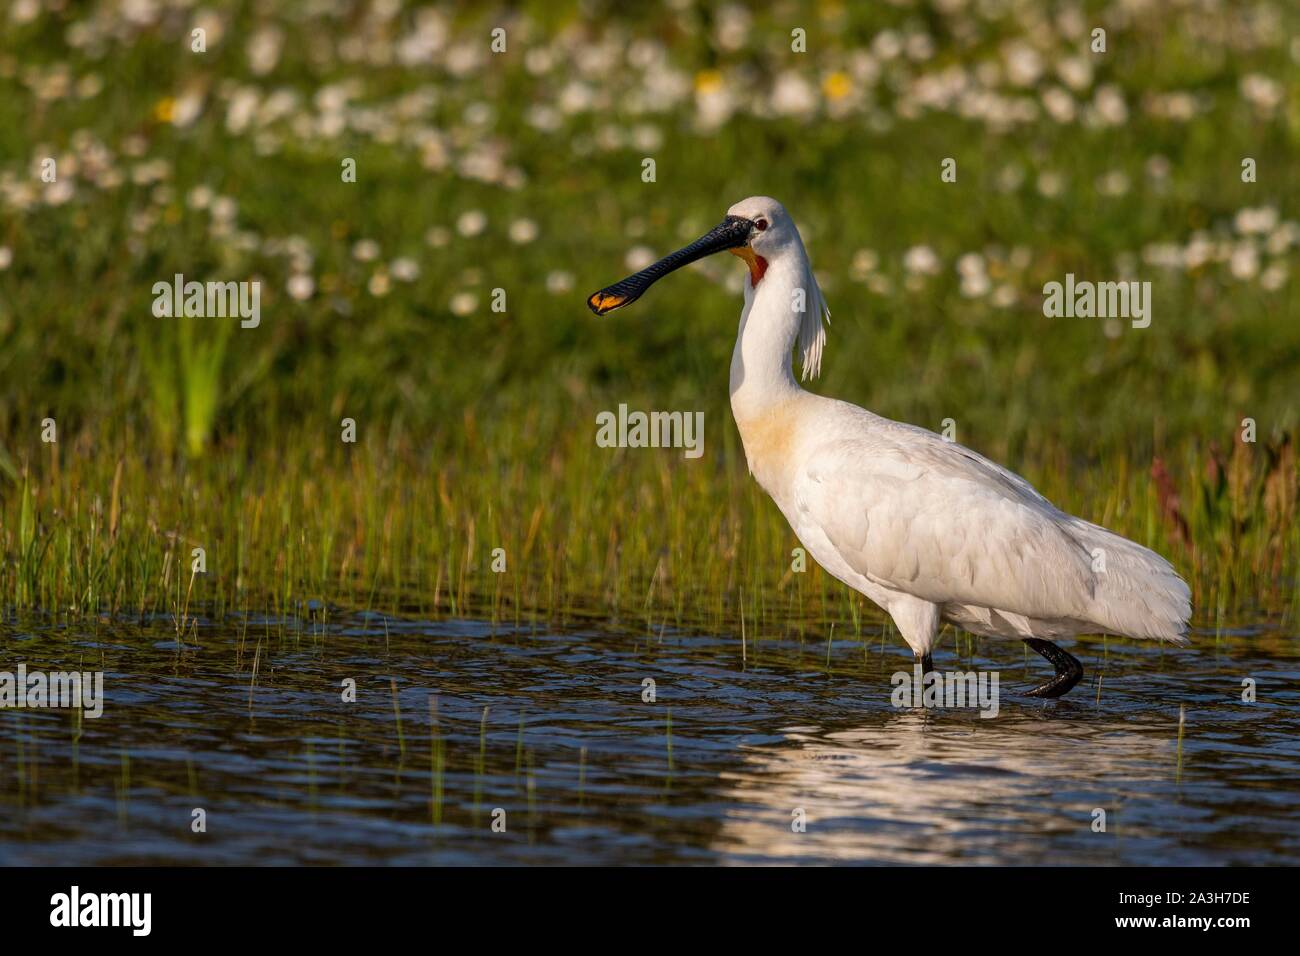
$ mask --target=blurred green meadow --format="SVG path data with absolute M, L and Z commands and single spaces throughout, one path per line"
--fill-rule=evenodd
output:
M 1300 10 L 1288 2 L 892 3 L 419 5 L 392 0 L 283 3 L 13 2 L 0 16 L 0 607 L 50 617 L 169 613 L 183 633 L 197 611 L 328 615 L 334 607 L 513 620 L 621 619 L 653 631 L 682 622 L 800 634 L 880 620 L 870 605 L 820 572 L 791 573 L 792 532 L 750 477 L 728 410 L 727 373 L 745 267 L 723 255 L 658 286 L 633 309 L 597 320 L 584 297 L 701 233 L 745 195 L 778 197 L 798 223 L 833 315 L 820 391 L 938 432 L 950 418 L 957 440 L 1022 473 L 1060 506 L 1157 548 L 1190 580 L 1199 627 L 1263 618 L 1293 621 L 1299 609 L 1296 438 L 1300 389 Z M 619 406 L 705 412 L 703 458 L 669 450 L 597 448 L 595 415 Z M 1042 286 L 1065 278 L 1151 281 L 1152 323 L 1043 317 Z M 261 320 L 155 317 L 152 286 L 185 279 L 261 281 Z

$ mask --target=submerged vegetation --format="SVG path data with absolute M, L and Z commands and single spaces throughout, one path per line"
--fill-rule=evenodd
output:
M 803 232 L 834 317 L 820 390 L 955 437 L 1023 474 L 1058 505 L 1164 552 L 1192 584 L 1197 627 L 1215 629 L 1245 616 L 1294 622 L 1300 609 L 1296 439 L 1300 354 L 1300 246 L 1294 159 L 1300 140 L 1296 13 L 1285 4 L 1061 5 L 1048 14 L 1035 3 L 660 9 L 620 23 L 551 10 L 509 14 L 338 0 L 270 14 L 252 5 L 144 4 L 127 16 L 105 4 L 9 7 L 0 59 L 0 607 L 53 619 L 168 614 L 182 633 L 200 613 L 328 614 L 333 607 L 560 622 L 612 616 L 652 632 L 681 625 L 780 633 L 860 633 L 876 612 L 813 565 L 793 571 L 795 538 L 750 477 L 727 409 L 726 370 L 744 267 L 711 260 L 695 276 L 656 288 L 636 313 L 595 320 L 584 295 L 717 220 L 734 199 L 762 192 L 784 200 Z M 705 455 L 596 447 L 596 415 L 621 404 L 705 412 Z M 1044 317 L 1041 288 L 1067 275 L 1152 281 L 1152 324 Z M 262 283 L 262 319 L 155 317 L 151 286 L 178 275 Z M 1108 27 L 1106 52 L 1090 49 L 1093 23 Z M 806 31 L 808 53 L 791 51 L 791 29 Z M 490 52 L 493 27 L 510 37 L 504 53 Z M 191 50 L 192 28 L 206 29 L 207 51 Z M 956 158 L 956 182 L 940 179 L 946 157 Z

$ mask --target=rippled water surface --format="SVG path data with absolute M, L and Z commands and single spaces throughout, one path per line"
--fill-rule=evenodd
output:
M 0 863 L 764 863 L 1293 864 L 1300 861 L 1297 639 L 1265 624 L 1194 636 L 1193 648 L 1164 650 L 1130 641 L 1090 639 L 1072 645 L 1088 675 L 1066 699 L 1044 703 L 1019 694 L 1051 672 L 1042 659 L 1008 643 L 944 641 L 936 666 L 1000 671 L 1001 711 L 895 709 L 889 675 L 912 666 L 901 644 L 875 636 L 827 643 L 723 638 L 700 633 L 641 633 L 609 627 L 553 633 L 466 621 L 424 622 L 364 615 L 320 625 L 255 619 L 202 623 L 182 645 L 168 620 L 144 624 L 0 625 L 0 670 L 103 669 L 106 701 L 102 718 L 77 720 L 70 711 L 0 709 Z M 1246 677 L 1257 682 L 1257 702 L 1241 700 Z M 195 808 L 206 811 L 206 833 L 192 832 Z M 356 702 L 342 700 L 346 680 L 356 681 Z M 1106 812 L 1105 833 L 1093 830 L 1098 808 Z M 646 678 L 654 680 L 655 702 L 645 702 Z

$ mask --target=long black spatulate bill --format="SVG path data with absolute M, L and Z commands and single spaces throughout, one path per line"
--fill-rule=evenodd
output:
M 656 281 L 669 273 L 709 255 L 742 246 L 747 243 L 753 224 L 751 220 L 729 215 L 723 222 L 689 245 L 667 256 L 643 270 L 591 295 L 588 300 L 589 307 L 596 315 L 602 315 L 635 301 Z

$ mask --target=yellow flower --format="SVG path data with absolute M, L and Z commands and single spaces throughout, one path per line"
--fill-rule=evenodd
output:
M 827 76 L 823 82 L 822 87 L 824 95 L 831 100 L 838 100 L 843 98 L 851 92 L 852 84 L 848 75 L 842 71 L 836 71 Z
M 172 123 L 175 115 L 175 100 L 171 97 L 165 97 L 157 102 L 154 108 L 154 117 L 157 121 L 165 123 Z
M 698 72 L 695 77 L 695 88 L 697 92 L 704 93 L 709 93 L 718 90 L 722 85 L 722 75 L 720 71 L 711 69 Z

